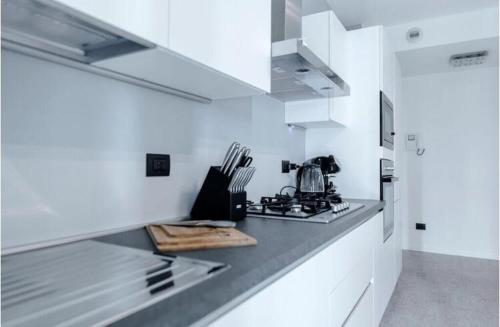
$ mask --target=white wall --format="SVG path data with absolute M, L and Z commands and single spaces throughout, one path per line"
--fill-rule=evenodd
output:
M 380 58 L 381 26 L 349 31 L 347 41 L 348 47 L 347 51 L 349 60 L 348 71 L 351 93 L 349 97 L 338 98 L 342 103 L 342 110 L 349 110 L 350 121 L 347 128 L 315 128 L 306 130 L 306 157 L 310 158 L 319 155 L 334 154 L 341 164 L 342 171 L 338 173 L 334 183 L 338 186 L 338 190 L 344 197 L 374 199 L 380 199 L 379 168 L 379 161 L 381 154 L 379 143 L 379 122 Z M 333 111 L 335 111 L 337 101 L 334 101 Z
M 293 182 L 293 175 L 281 174 L 281 160 L 304 161 L 305 134 L 302 129 L 288 128 L 284 123 L 284 105 L 266 96 L 220 101 L 208 106 L 9 52 L 2 52 L 2 249 L 15 246 L 164 219 L 175 219 L 188 214 L 197 192 L 210 165 L 219 165 L 229 144 L 235 140 L 251 146 L 257 171 L 248 188 L 250 198 L 255 199 L 267 194 L 272 195 L 282 186 Z M 145 178 L 145 156 L 146 152 L 171 154 L 171 177 Z
M 409 22 L 407 23 L 386 27 L 387 34 L 391 40 L 393 47 L 396 52 L 401 51 L 413 50 L 421 48 L 440 46 L 447 44 L 459 43 L 486 38 L 496 37 L 499 35 L 498 24 L 498 7 L 475 11 L 423 20 Z M 422 37 L 418 42 L 414 43 L 408 42 L 406 38 L 406 34 L 409 28 L 419 27 L 422 31 Z
M 407 164 L 405 178 L 407 182 L 402 185 L 402 203 L 407 203 L 407 212 L 403 209 L 403 217 L 407 231 L 403 241 L 406 248 L 440 253 L 488 258 L 498 258 L 498 147 L 498 68 L 481 68 L 458 72 L 417 76 L 403 79 L 403 125 L 405 132 L 419 133 L 422 147 L 427 148 L 425 153 L 421 158 L 412 152 L 402 152 Z M 415 222 L 425 222 L 428 226 L 426 231 L 415 230 Z

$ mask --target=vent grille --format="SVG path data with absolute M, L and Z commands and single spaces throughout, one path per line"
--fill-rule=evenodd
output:
M 454 67 L 463 67 L 467 66 L 480 65 L 484 63 L 488 55 L 488 51 L 478 51 L 476 52 L 467 53 L 461 54 L 457 54 L 450 57 L 450 65 Z

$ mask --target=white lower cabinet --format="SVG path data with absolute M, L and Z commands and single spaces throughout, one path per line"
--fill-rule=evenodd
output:
M 327 290 L 319 276 L 327 276 L 328 274 L 324 269 L 328 266 L 324 260 L 329 260 L 324 253 L 320 253 L 299 266 L 292 271 L 265 288 L 237 307 L 211 324 L 212 327 L 235 327 L 292 326 L 329 326 L 328 321 Z
M 395 206 L 395 228 L 393 233 L 384 243 L 382 232 L 382 225 L 380 228 L 380 233 L 377 238 L 374 254 L 374 318 L 377 326 L 380 322 L 386 309 L 396 285 L 398 279 L 401 272 L 402 264 L 401 235 L 401 230 L 399 212 L 399 205 L 396 201 Z
M 395 229 L 394 233 L 395 237 L 395 242 L 396 272 L 396 279 L 398 279 L 402 271 L 402 232 L 401 209 L 401 205 L 399 200 L 394 202 Z M 400 183 L 395 183 L 398 184 Z
M 344 325 L 353 311 L 355 310 L 357 304 L 363 296 L 364 292 L 372 280 L 373 262 L 373 252 L 370 251 L 361 257 L 356 257 L 360 260 L 352 269 L 337 287 L 331 295 L 331 326 L 339 327 Z
M 376 265 L 374 261 L 379 239 L 382 238 L 382 212 L 377 215 L 300 265 L 282 277 L 278 279 L 226 314 L 210 324 L 211 327 L 231 327 L 236 326 L 251 327 L 274 326 L 298 327 L 307 326 L 324 327 L 341 326 L 364 327 L 377 325 L 374 315 L 374 307 L 376 299 L 374 293 Z
M 346 327 L 369 327 L 374 326 L 373 307 L 373 286 L 371 282 L 364 291 L 362 296 L 351 313 L 348 318 L 345 322 L 343 326 Z

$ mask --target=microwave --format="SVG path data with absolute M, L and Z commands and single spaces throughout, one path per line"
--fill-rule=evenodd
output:
M 386 95 L 380 90 L 380 146 L 393 150 L 394 148 L 394 138 L 395 134 L 394 129 L 394 116 L 393 105 Z

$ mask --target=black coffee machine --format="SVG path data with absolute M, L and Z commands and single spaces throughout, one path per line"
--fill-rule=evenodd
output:
M 330 178 L 341 170 L 333 155 L 323 156 L 313 158 L 303 163 L 303 165 L 298 168 L 296 180 L 296 196 L 315 196 L 328 198 L 333 202 L 340 202 L 341 200 L 340 195 L 335 192 L 335 185 L 330 180 Z M 323 185 L 319 185 L 319 182 L 314 185 L 318 178 L 319 173 L 321 176 L 321 181 Z

